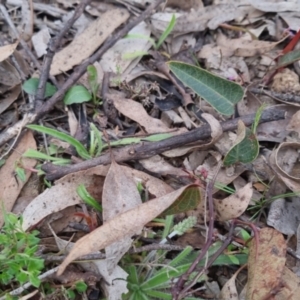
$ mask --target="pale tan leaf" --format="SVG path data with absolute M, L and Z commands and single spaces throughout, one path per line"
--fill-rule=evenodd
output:
M 106 12 L 99 18 L 91 23 L 90 26 L 79 35 L 67 46 L 55 55 L 51 67 L 50 71 L 51 75 L 56 75 L 71 69 L 76 65 L 80 64 L 83 60 L 90 56 L 105 40 L 112 32 L 129 18 L 129 14 L 127 10 L 118 8 L 119 9 L 113 9 Z
M 248 263 L 248 274 L 247 295 L 246 299 L 256 300 L 267 299 L 272 297 L 279 292 L 281 286 L 281 280 L 285 266 L 286 258 L 286 252 L 287 246 L 284 238 L 282 234 L 272 228 L 264 228 L 259 232 L 258 243 L 257 245 L 255 237 L 251 242 Z
M 239 298 L 237 288 L 235 283 L 237 275 L 238 275 L 241 269 L 237 270 L 234 275 L 226 282 L 222 288 L 220 295 L 220 300 L 239 300 Z
M 282 284 L 282 289 L 276 294 L 274 299 L 277 300 L 287 300 L 285 299 L 293 300 L 297 300 L 299 299 L 300 287 L 300 278 L 293 272 L 286 267 L 284 267 L 284 269 L 281 280 Z
M 12 153 L 6 161 L 4 166 L 0 170 L 0 198 L 3 205 L 0 205 L 0 228 L 3 224 L 3 207 L 6 212 L 10 212 L 12 209 L 14 204 L 17 199 L 20 192 L 28 180 L 32 172 L 28 170 L 25 171 L 26 177 L 25 182 L 21 181 L 22 180 L 16 178 L 14 170 L 15 170 L 15 163 L 22 162 L 23 166 L 29 169 L 33 168 L 36 164 L 36 160 L 27 158 L 21 158 L 22 154 L 29 148 L 36 149 L 36 144 L 35 140 L 31 131 L 27 131 L 21 139 Z
M 297 12 L 295 11 L 300 11 L 299 2 L 295 1 L 268 1 L 254 0 L 250 2 L 252 6 L 259 10 L 266 12 L 279 12 L 292 11 Z
M 216 210 L 217 215 L 216 219 L 220 221 L 224 221 L 233 219 L 238 217 L 243 214 L 243 213 L 247 208 L 252 197 L 253 191 L 252 185 L 253 184 L 249 183 L 246 185 L 237 191 L 237 192 L 222 200 L 220 200 L 214 199 L 215 210 Z
M 0 47 L 0 62 L 1 62 L 8 58 L 15 50 L 19 42 L 17 41 L 16 43 L 3 46 Z
M 182 194 L 186 187 L 180 189 L 159 198 L 157 198 L 142 204 L 135 208 L 122 213 L 111 219 L 102 226 L 93 231 L 79 240 L 77 242 L 71 252 L 60 266 L 57 274 L 62 274 L 68 264 L 78 257 L 97 250 L 100 250 L 117 241 L 125 236 L 131 236 L 140 231 L 140 228 L 162 213 L 164 211 Z
M 124 115 L 140 124 L 140 125 L 144 127 L 147 133 L 160 133 L 164 132 L 169 131 L 169 128 L 165 126 L 165 125 L 161 120 L 154 118 L 150 117 L 142 105 L 139 103 L 130 99 L 123 98 L 115 94 L 110 96 L 110 97 L 114 104 L 117 110 Z
M 18 97 L 21 91 L 21 85 L 18 85 L 14 87 L 13 90 L 7 92 L 1 97 L 3 97 L 0 102 L 0 114 L 8 108 Z
M 123 213 L 140 205 L 141 203 L 141 198 L 136 185 L 130 173 L 127 168 L 121 166 L 114 162 L 112 162 L 104 183 L 102 199 L 103 217 L 104 224 L 121 213 Z M 131 247 L 132 241 L 130 236 L 124 236 L 115 242 L 107 246 L 105 250 L 107 258 L 107 262 L 106 266 L 109 274 L 112 273 L 119 261 L 128 250 Z M 140 230 L 142 230 L 141 226 Z

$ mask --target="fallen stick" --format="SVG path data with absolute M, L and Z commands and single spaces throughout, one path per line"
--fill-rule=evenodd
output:
M 211 137 L 211 127 L 206 123 L 205 125 L 188 132 L 174 136 L 164 140 L 156 142 L 143 142 L 138 144 L 134 144 L 112 150 L 112 154 L 116 162 L 123 162 L 133 160 L 137 160 L 151 157 L 155 155 L 160 154 L 168 150 L 174 149 L 188 144 L 205 140 Z M 42 166 L 42 170 L 46 173 L 46 180 L 55 180 L 71 173 L 88 169 L 95 166 L 109 164 L 111 161 L 111 154 L 108 152 L 101 156 L 69 166 L 56 166 L 51 163 L 47 163 Z M 250 126 L 254 122 L 255 114 L 251 114 L 242 117 L 220 123 L 224 132 L 228 131 L 237 129 L 238 120 L 242 120 L 246 126 Z M 271 108 L 264 110 L 259 123 L 264 123 L 284 119 L 285 117 L 285 111 L 281 109 Z

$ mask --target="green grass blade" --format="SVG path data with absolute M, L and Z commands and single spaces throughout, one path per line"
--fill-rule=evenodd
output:
M 57 131 L 57 130 L 38 125 L 27 125 L 26 127 L 33 130 L 50 135 L 51 136 L 57 138 L 66 142 L 75 147 L 75 148 L 77 152 L 82 158 L 86 159 L 90 159 L 91 157 L 85 148 L 79 141 L 67 134 Z
M 57 157 L 53 157 L 46 154 L 45 154 L 33 149 L 29 149 L 21 156 L 25 157 L 32 158 L 40 160 L 58 161 L 66 164 L 72 163 L 70 159 L 65 159 Z
M 160 37 L 157 43 L 155 48 L 157 49 L 161 46 L 164 41 L 169 35 L 173 29 L 176 23 L 176 18 L 174 14 L 173 14 L 171 19 L 167 27 Z

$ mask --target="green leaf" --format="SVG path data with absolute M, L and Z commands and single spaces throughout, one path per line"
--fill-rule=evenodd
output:
M 76 103 L 82 103 L 87 102 L 91 100 L 92 96 L 88 90 L 83 86 L 79 85 L 75 85 L 69 89 L 64 98 L 64 101 L 65 105 L 70 105 Z
M 289 65 L 296 61 L 300 60 L 300 49 L 298 49 L 287 53 L 282 56 L 279 57 L 278 62 L 276 68 L 281 68 Z
M 15 171 L 19 179 L 23 182 L 27 181 L 26 180 L 26 174 L 24 168 L 17 167 L 16 166 Z
M 165 39 L 166 39 L 173 29 L 176 23 L 176 19 L 175 14 L 173 14 L 171 19 L 167 27 L 160 37 L 157 43 L 155 48 L 157 49 L 161 46 Z
M 24 82 L 22 86 L 22 89 L 27 93 L 31 95 L 35 95 L 37 91 L 39 82 L 39 78 L 30 78 L 30 79 Z M 49 83 L 46 83 L 45 98 L 50 97 L 56 93 L 57 89 L 56 87 Z
M 77 283 L 76 281 L 75 288 L 78 292 L 85 292 L 87 289 L 87 285 L 86 283 L 82 281 L 78 281 Z
M 99 87 L 98 80 L 98 75 L 97 70 L 94 65 L 89 65 L 87 68 L 88 80 L 90 87 L 92 91 L 93 95 L 96 95 Z
M 162 216 L 169 215 L 177 214 L 189 211 L 195 209 L 199 204 L 201 200 L 202 202 L 202 196 L 199 187 L 196 185 L 189 185 L 183 192 L 176 200 L 172 205 L 161 214 Z
M 65 159 L 57 157 L 53 157 L 46 154 L 33 149 L 29 149 L 21 156 L 25 157 L 32 158 L 40 160 L 44 160 L 57 161 L 62 163 L 60 164 L 70 164 L 71 162 L 71 160 L 69 159 Z
M 43 133 L 47 134 L 53 137 L 57 138 L 66 142 L 73 146 L 81 157 L 85 159 L 90 159 L 91 157 L 83 145 L 76 139 L 67 134 L 57 131 L 57 130 L 38 125 L 27 125 L 27 128 Z
M 83 201 L 84 202 L 88 205 L 92 207 L 96 210 L 100 212 L 102 212 L 102 207 L 97 201 L 97 200 L 92 197 L 86 189 L 84 185 L 82 184 L 78 186 L 76 190 L 77 193 Z
M 41 282 L 39 278 L 36 276 L 30 274 L 29 276 L 29 280 L 32 285 L 37 288 L 39 287 Z
M 153 46 L 154 47 L 155 47 L 155 43 L 154 39 L 153 39 L 150 37 L 149 37 L 146 35 L 136 33 L 134 34 L 128 34 L 124 37 L 130 39 L 130 38 L 135 39 L 144 39 L 150 42 Z
M 168 63 L 171 70 L 179 80 L 181 80 L 184 84 L 190 88 L 201 97 L 209 103 L 219 112 L 225 115 L 229 116 L 234 113 L 234 105 L 239 102 L 243 98 L 244 94 L 243 88 L 239 85 L 235 83 L 222 78 L 218 76 L 214 75 L 207 71 L 198 67 L 191 65 L 179 62 L 172 61 Z
M 257 156 L 259 152 L 259 144 L 255 134 L 248 128 L 244 124 L 242 121 L 239 121 L 238 124 L 237 138 L 233 146 L 229 151 L 225 157 L 223 162 L 225 166 L 231 165 L 237 162 L 245 163 L 249 163 L 253 161 Z

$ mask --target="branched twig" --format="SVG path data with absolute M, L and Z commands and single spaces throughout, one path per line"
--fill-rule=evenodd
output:
M 190 143 L 197 142 L 210 138 L 211 130 L 209 125 L 207 124 L 193 130 L 189 132 L 174 136 L 165 140 L 154 142 L 145 142 L 135 145 L 129 145 L 112 151 L 116 162 L 122 162 L 132 160 L 136 160 L 151 157 L 157 154 L 164 153 L 162 152 L 183 146 L 185 146 Z M 50 163 L 45 164 L 41 167 L 46 173 L 46 178 L 49 180 L 54 180 L 62 177 L 68 174 L 104 164 L 108 164 L 111 162 L 109 153 L 106 153 L 98 157 L 70 166 L 57 166 Z M 260 123 L 271 122 L 271 121 L 280 120 L 285 118 L 285 110 L 274 109 L 270 108 L 265 110 L 262 114 L 260 121 Z M 255 118 L 255 113 L 241 118 L 238 118 L 221 123 L 223 131 L 235 130 L 239 120 L 242 120 L 246 126 L 251 126 Z
M 276 98 L 282 101 L 289 103 L 293 103 L 300 104 L 300 96 L 294 94 L 288 93 L 280 93 L 272 91 L 267 91 L 261 88 L 251 88 L 250 87 L 249 92 L 256 94 L 261 94 L 269 96 L 276 99 Z

